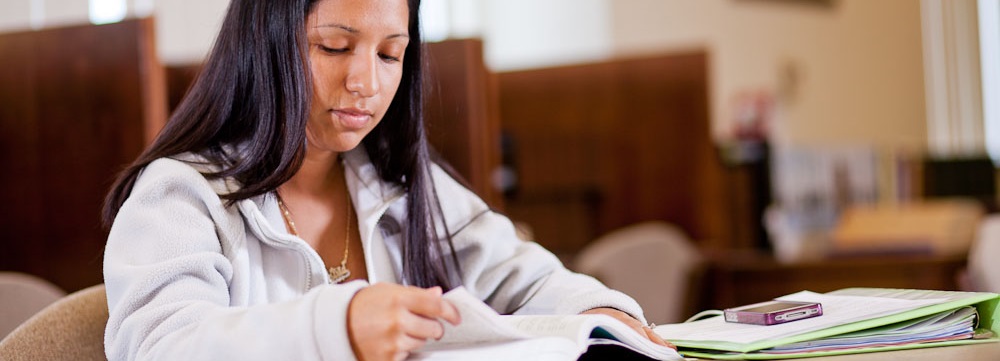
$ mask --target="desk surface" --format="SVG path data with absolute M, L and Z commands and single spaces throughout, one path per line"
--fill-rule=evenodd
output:
M 920 349 L 882 352 L 813 358 L 795 359 L 807 361 L 929 361 L 950 360 L 973 361 L 995 361 L 1000 360 L 1000 342 L 982 344 L 954 346 Z

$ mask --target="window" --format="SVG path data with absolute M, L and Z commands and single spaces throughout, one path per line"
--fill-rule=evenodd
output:
M 424 0 L 421 5 L 420 11 L 423 41 L 434 42 L 445 40 L 450 36 L 449 12 L 449 2 L 444 0 Z
M 89 18 L 92 24 L 104 24 L 118 22 L 126 18 L 127 8 L 126 0 L 89 0 Z
M 984 122 L 986 148 L 995 164 L 1000 165 L 1000 2 L 993 0 L 978 0 L 980 50 Z
M 984 115 L 983 78 L 980 45 L 977 41 L 980 30 L 977 26 L 977 0 L 921 0 L 923 32 L 928 143 L 930 155 L 939 158 L 957 158 L 982 156 L 986 150 L 986 144 Z

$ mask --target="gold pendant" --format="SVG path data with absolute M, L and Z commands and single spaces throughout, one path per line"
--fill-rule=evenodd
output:
M 351 272 L 343 265 L 336 267 L 332 267 L 328 270 L 331 281 L 332 284 L 337 284 L 345 280 L 351 276 Z

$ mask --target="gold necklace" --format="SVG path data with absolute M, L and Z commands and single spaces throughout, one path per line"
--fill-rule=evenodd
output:
M 350 277 L 351 273 L 346 265 L 349 255 L 349 251 L 351 219 L 350 195 L 346 195 L 347 203 L 346 207 L 347 219 L 344 255 L 338 267 L 329 267 L 328 272 L 331 283 L 337 284 L 345 280 Z M 283 217 L 286 224 L 293 235 L 299 236 L 296 225 L 293 220 L 289 209 L 283 201 L 280 193 L 276 192 L 277 197 L 277 201 Z

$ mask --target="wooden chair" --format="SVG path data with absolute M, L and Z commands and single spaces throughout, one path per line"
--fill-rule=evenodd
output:
M 977 291 L 1000 292 L 1000 264 L 996 260 L 1000 252 L 1000 215 L 995 214 L 983 218 L 980 224 L 976 238 L 970 250 L 968 258 L 968 271 L 969 285 L 972 290 Z

